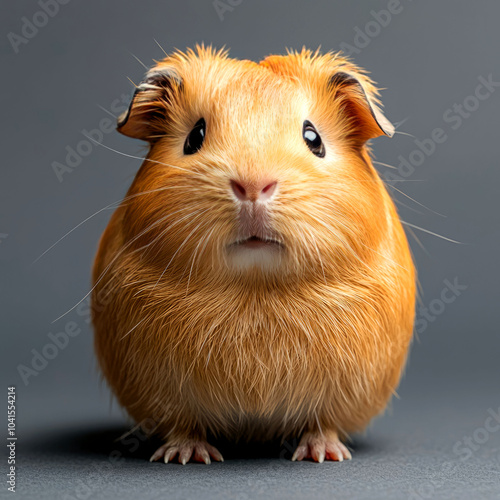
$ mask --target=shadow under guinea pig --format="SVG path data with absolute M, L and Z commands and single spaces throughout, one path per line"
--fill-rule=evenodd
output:
M 31 453 L 42 452 L 46 455 L 67 455 L 101 459 L 105 457 L 121 457 L 128 459 L 148 460 L 157 448 L 162 444 L 161 440 L 153 437 L 149 438 L 139 430 L 131 431 L 125 426 L 110 426 L 108 427 L 78 428 L 45 432 L 39 436 L 23 443 L 23 453 L 28 457 Z M 278 440 L 263 442 L 240 442 L 236 443 L 222 438 L 217 439 L 212 436 L 208 436 L 208 440 L 221 451 L 225 460 L 264 459 L 277 459 L 290 460 L 299 441 L 295 439 L 282 442 Z M 371 453 L 375 448 L 379 453 L 384 446 L 364 436 L 357 436 L 347 445 L 353 451 L 355 459 Z

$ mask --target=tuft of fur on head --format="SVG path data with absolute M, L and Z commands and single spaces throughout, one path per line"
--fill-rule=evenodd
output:
M 369 139 L 394 131 L 381 112 L 377 89 L 366 73 L 339 54 L 303 51 L 268 57 L 259 63 L 230 59 L 227 52 L 199 46 L 193 51 L 177 52 L 159 62 L 139 85 L 129 110 L 118 120 L 121 133 L 150 142 L 150 150 L 120 208 L 115 212 L 103 236 L 95 262 L 93 303 L 97 354 L 104 374 L 121 402 L 138 422 L 155 414 L 156 430 L 164 437 L 190 426 L 221 434 L 254 436 L 289 435 L 315 425 L 334 427 L 343 433 L 361 429 L 384 408 L 399 381 L 412 331 L 414 307 L 414 272 L 408 245 L 392 201 L 371 162 L 367 146 Z M 255 250 L 234 247 L 241 238 L 240 206 L 230 191 L 230 179 L 256 182 L 264 175 L 277 180 L 278 186 L 261 229 L 275 244 Z M 301 138 L 304 119 L 313 123 L 326 146 L 325 158 L 314 156 Z M 183 155 L 183 143 L 199 118 L 206 120 L 206 138 L 197 154 Z

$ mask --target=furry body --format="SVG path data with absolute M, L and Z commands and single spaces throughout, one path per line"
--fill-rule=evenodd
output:
M 356 66 L 336 55 L 305 52 L 269 57 L 260 63 L 230 59 L 224 53 L 198 47 L 197 52 L 177 53 L 158 63 L 152 76 L 135 98 L 128 115 L 119 128 L 124 134 L 150 141 L 150 151 L 121 206 L 117 209 L 101 239 L 94 267 L 93 316 L 96 352 L 104 375 L 122 405 L 138 423 L 149 422 L 148 427 L 173 446 L 188 439 L 205 440 L 207 431 L 234 439 L 294 438 L 309 433 L 322 435 L 331 432 L 345 439 L 350 432 L 361 430 L 386 406 L 400 379 L 412 334 L 415 296 L 415 275 L 407 241 L 392 201 L 372 164 L 365 141 L 383 133 L 373 117 L 378 113 L 376 87 Z M 270 203 L 242 206 L 229 191 L 229 179 L 257 180 L 264 175 L 277 180 L 277 191 Z M 300 127 L 306 118 L 315 124 L 327 149 L 324 159 L 312 155 L 301 140 Z M 201 116 L 208 122 L 204 146 L 192 156 L 182 155 L 182 145 L 192 126 Z M 272 248 L 234 250 L 234 244 L 255 230 L 280 242 Z M 358 86 L 330 78 L 337 73 L 355 75 L 363 91 Z M 157 84 L 166 75 L 169 84 Z M 369 99 L 372 111 L 362 100 Z

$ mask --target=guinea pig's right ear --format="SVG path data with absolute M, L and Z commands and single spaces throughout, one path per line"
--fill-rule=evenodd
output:
M 182 90 L 182 80 L 173 68 L 153 68 L 146 75 L 144 80 L 137 86 L 128 109 L 118 117 L 117 130 L 127 136 L 148 141 L 154 140 L 154 136 L 160 131 L 164 132 L 169 108 L 176 94 Z

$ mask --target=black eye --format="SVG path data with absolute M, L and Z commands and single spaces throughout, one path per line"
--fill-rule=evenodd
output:
M 205 136 L 206 126 L 205 120 L 202 117 L 195 125 L 187 137 L 185 142 L 183 151 L 185 155 L 190 155 L 196 153 L 201 147 L 204 141 Z
M 316 130 L 312 123 L 306 120 L 303 125 L 303 136 L 304 140 L 312 153 L 321 158 L 325 156 L 325 149 L 320 136 Z

